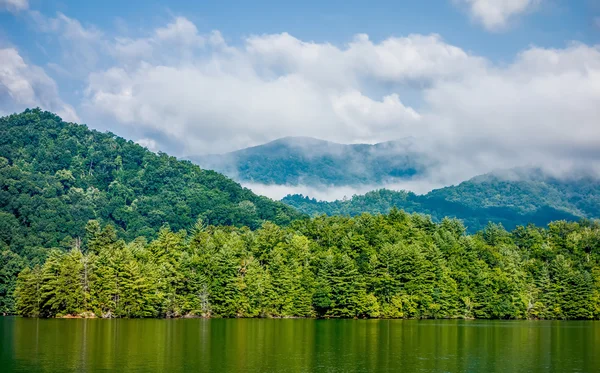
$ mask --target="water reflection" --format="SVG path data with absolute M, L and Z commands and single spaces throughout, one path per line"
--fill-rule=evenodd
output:
M 137 371 L 157 371 L 173 372 L 192 371 L 215 372 L 422 372 L 600 372 L 600 324 L 596 322 L 514 322 L 446 320 L 442 321 L 356 320 L 266 320 L 252 319 L 230 320 L 221 319 L 151 320 L 48 320 L 13 318 L 1 318 L 0 323 L 2 332 L 0 362 L 3 371 L 42 372 L 69 371 L 85 372 L 108 371 L 132 372 Z

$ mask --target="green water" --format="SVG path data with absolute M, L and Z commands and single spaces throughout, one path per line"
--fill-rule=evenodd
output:
M 28 319 L 5 317 L 0 319 L 0 372 L 93 372 L 104 371 L 127 372 L 175 372 L 190 371 L 213 372 L 600 372 L 600 322 L 463 321 L 329 320 L 194 319 L 102 320 Z

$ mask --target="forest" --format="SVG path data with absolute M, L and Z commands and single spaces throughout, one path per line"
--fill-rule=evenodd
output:
M 501 187 L 514 192 L 514 185 L 495 184 L 496 190 L 481 183 L 432 202 L 428 211 L 407 192 L 376 191 L 371 194 L 378 203 L 353 204 L 351 214 L 341 205 L 330 204 L 332 216 L 318 215 L 299 206 L 307 215 L 288 205 L 255 194 L 222 175 L 161 153 L 155 153 L 113 134 L 96 132 L 83 125 L 65 122 L 53 113 L 34 109 L 0 118 L 0 313 L 37 317 L 272 317 L 592 319 L 600 318 L 600 222 L 580 218 L 596 210 L 597 199 L 584 197 L 595 192 L 595 183 L 582 188 L 552 186 L 558 194 L 542 188 L 537 194 L 513 193 L 514 198 L 497 200 Z M 439 211 L 469 211 L 479 204 L 488 209 L 504 204 L 518 205 L 521 221 L 504 213 L 504 220 L 479 218 L 474 226 L 470 220 L 446 218 Z M 535 219 L 542 197 L 565 201 L 566 205 L 551 204 L 556 222 Z M 318 202 L 298 196 L 285 199 L 291 205 L 313 205 Z
M 520 319 L 599 319 L 600 312 L 600 223 L 587 221 L 576 223 L 554 222 L 544 229 L 531 225 L 508 232 L 500 225 L 491 223 L 478 233 L 469 236 L 460 220 L 447 219 L 435 224 L 430 218 L 393 209 L 388 215 L 365 214 L 355 217 L 320 217 L 295 221 L 285 228 L 268 222 L 258 229 L 208 226 L 200 220 L 189 230 L 172 231 L 167 225 L 161 228 L 156 239 L 148 242 L 144 237 L 128 242 L 118 239 L 111 224 L 101 227 L 96 220 L 88 222 L 84 240 L 74 242 L 70 251 L 52 249 L 43 264 L 25 268 L 19 275 L 15 291 L 17 313 L 24 316 L 57 317 L 71 315 L 77 317 L 305 317 L 338 318 L 465 318 Z
M 188 161 L 179 160 L 164 153 L 156 154 L 132 142 L 109 133 L 102 133 L 89 129 L 84 125 L 63 122 L 56 114 L 34 109 L 18 114 L 0 118 L 0 248 L 9 247 L 14 251 L 29 257 L 35 256 L 36 247 L 60 247 L 63 240 L 84 236 L 86 221 L 94 219 L 113 223 L 119 237 L 131 240 L 139 236 L 154 238 L 162 225 L 167 222 L 175 230 L 191 227 L 199 216 L 212 225 L 248 226 L 253 229 L 258 228 L 265 219 L 282 225 L 302 215 L 293 208 L 258 195 L 216 172 L 202 169 Z
M 86 225 L 89 220 L 95 220 L 103 224 L 110 223 L 117 237 L 130 241 L 142 236 L 150 240 L 156 238 L 161 226 L 168 223 L 173 230 L 190 228 L 200 216 L 207 224 L 259 228 L 266 220 L 283 225 L 304 216 L 291 207 L 255 194 L 219 173 L 202 169 L 188 161 L 182 161 L 163 153 L 156 154 L 135 143 L 109 133 L 101 133 L 79 124 L 64 122 L 55 114 L 37 109 L 28 109 L 21 113 L 0 118 L 0 313 L 14 313 L 14 292 L 16 276 L 24 266 L 42 264 L 51 248 L 70 250 L 73 241 L 80 241 L 86 233 Z
M 412 192 L 381 189 L 335 201 L 321 201 L 301 195 L 288 195 L 281 201 L 311 216 L 322 214 L 355 216 L 365 212 L 375 214 L 388 212 L 394 207 L 410 212 L 415 212 L 430 215 L 437 223 L 445 217 L 452 217 L 462 220 L 470 233 L 474 233 L 484 228 L 488 222 L 500 223 L 509 230 L 532 223 L 538 226 L 545 226 L 552 221 L 561 220 L 576 221 L 582 218 L 596 219 L 600 217 L 600 179 L 592 177 L 557 178 L 546 175 L 538 169 L 513 169 L 504 171 L 509 173 L 510 177 L 492 173 L 478 176 L 457 185 L 434 190 L 424 195 L 419 195 Z

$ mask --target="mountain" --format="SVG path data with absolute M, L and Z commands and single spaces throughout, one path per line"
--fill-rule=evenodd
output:
M 423 171 L 426 157 L 414 151 L 411 139 L 406 139 L 375 144 L 339 144 L 307 137 L 287 137 L 261 145 L 224 154 L 189 157 L 203 168 L 216 170 L 241 182 L 252 182 L 266 184 L 293 185 L 324 185 L 343 186 L 380 184 L 398 179 L 410 178 Z
M 331 215 L 347 215 L 354 216 L 365 212 L 372 213 L 386 213 L 395 207 L 406 211 L 431 215 L 436 222 L 446 217 L 454 217 L 463 220 L 471 233 L 486 226 L 489 221 L 502 224 L 508 229 L 531 223 L 542 226 L 556 220 L 579 220 L 583 218 L 595 219 L 600 218 L 600 182 L 597 178 L 587 177 L 564 179 L 547 176 L 539 170 L 516 169 L 479 176 L 455 186 L 434 190 L 424 196 L 404 191 L 378 190 L 362 195 L 355 195 L 350 199 L 330 202 L 320 201 L 299 195 L 288 195 L 282 201 L 310 215 L 324 214 Z
M 6 248 L 27 257 L 37 257 L 40 248 L 55 247 L 71 247 L 74 238 L 86 236 L 86 223 L 92 219 L 114 224 L 116 236 L 131 240 L 138 236 L 155 237 L 161 226 L 167 224 L 175 231 L 192 227 L 199 217 L 207 224 L 245 226 L 257 229 L 266 219 L 283 225 L 301 215 L 291 207 L 255 194 L 224 176 L 213 171 L 204 170 L 188 161 L 182 161 L 162 153 L 156 154 L 134 143 L 110 133 L 102 133 L 89 129 L 84 125 L 64 122 L 54 114 L 36 109 L 0 118 L 0 251 Z

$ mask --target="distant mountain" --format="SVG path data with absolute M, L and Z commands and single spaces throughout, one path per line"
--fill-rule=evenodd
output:
M 190 157 L 193 162 L 206 169 L 211 169 L 231 177 L 240 182 L 252 182 L 266 184 L 351 186 L 380 184 L 394 180 L 410 178 L 422 172 L 426 164 L 424 155 L 414 151 L 411 139 L 406 139 L 375 144 L 339 144 L 307 137 L 287 137 L 258 146 L 248 148 L 225 154 Z
M 529 223 L 544 226 L 554 220 L 579 220 L 583 218 L 595 219 L 600 218 L 600 180 L 591 177 L 562 179 L 547 176 L 538 170 L 517 169 L 504 172 L 498 172 L 479 176 L 455 186 L 434 190 L 424 196 L 404 191 L 378 190 L 362 195 L 357 195 L 348 200 L 329 202 L 320 201 L 299 195 L 286 196 L 282 201 L 310 215 L 320 214 L 335 215 L 341 214 L 354 216 L 365 212 L 372 213 L 385 213 L 394 207 L 407 211 L 431 215 L 436 222 L 446 217 L 455 217 L 463 220 L 471 232 L 481 229 L 490 221 L 503 224 L 508 230 Z

